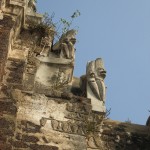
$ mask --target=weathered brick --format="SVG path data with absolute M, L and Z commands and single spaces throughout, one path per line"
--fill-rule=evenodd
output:
M 22 140 L 26 142 L 30 142 L 35 143 L 39 141 L 40 140 L 36 137 L 35 136 L 23 135 L 22 138 Z
M 22 148 L 24 149 L 20 148 L 13 148 L 13 150 L 30 150 L 27 148 Z
M 0 135 L 4 134 L 5 135 L 10 136 L 14 136 L 14 130 L 2 128 L 1 130 L 0 128 Z
M 4 143 L 6 142 L 1 142 L 0 140 L 0 150 L 12 150 L 12 146 L 9 144 Z
M 13 104 L 13 102 L 8 101 L 10 102 L 6 101 L 0 101 L 0 110 L 1 112 L 13 115 L 15 115 L 17 111 L 17 107 Z
M 4 16 L 4 19 L 0 21 L 0 25 L 4 27 L 1 28 L 0 35 L 0 46 L 1 44 L 0 49 L 0 64 L 1 62 L 0 67 L 0 82 L 1 82 L 4 72 L 5 61 L 7 56 L 9 43 L 9 39 L 10 39 L 9 37 L 11 28 L 13 27 L 14 21 L 12 21 L 12 17 L 10 16 Z
M 5 118 L 0 118 L 0 128 L 5 128 L 15 130 L 15 125 L 14 121 L 10 120 L 8 120 Z
M 7 138 L 7 136 L 3 134 L 0 134 L 0 141 L 6 142 Z
M 33 150 L 58 150 L 58 147 L 54 146 L 43 145 L 33 144 L 29 146 L 31 147 L 30 148 Z
M 25 142 L 21 141 L 12 141 L 11 143 L 14 147 L 19 148 L 28 148 L 28 146 Z
M 25 126 L 21 129 L 24 129 L 22 130 L 28 133 L 33 133 L 40 132 L 40 130 L 41 126 L 35 124 L 29 121 L 21 121 L 21 124 Z

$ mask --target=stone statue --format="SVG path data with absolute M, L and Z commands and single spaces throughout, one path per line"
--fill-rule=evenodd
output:
M 54 29 L 48 29 L 50 30 L 46 31 L 46 33 L 45 37 L 42 37 L 40 45 L 42 48 L 41 53 L 40 51 L 40 55 L 47 57 L 49 55 L 49 51 L 51 51 L 52 43 L 53 43 L 54 35 L 55 34 Z
M 36 12 L 36 1 L 34 0 L 29 0 L 28 3 L 28 8 L 30 12 Z
M 60 58 L 63 58 L 70 59 L 74 60 L 75 56 L 75 50 L 74 46 L 76 42 L 75 36 L 76 34 L 76 30 L 70 30 L 68 31 L 66 32 L 68 33 L 63 34 L 58 42 L 55 44 L 54 45 L 52 50 L 55 51 L 60 51 Z
M 87 67 L 86 73 L 87 77 L 87 83 L 93 94 L 97 99 L 101 101 L 105 101 L 106 88 L 104 83 L 104 79 L 106 75 L 106 70 L 105 72 L 103 62 L 101 58 L 99 58 L 94 61 L 88 62 Z
M 104 83 L 104 79 L 106 75 L 106 71 L 105 71 L 103 62 L 101 58 L 99 58 L 94 61 L 91 61 L 87 63 L 86 74 L 86 75 L 81 76 L 80 81 L 80 86 L 83 93 L 87 98 L 91 99 L 92 109 L 92 110 L 101 112 L 105 113 L 106 112 L 105 103 L 106 88 Z

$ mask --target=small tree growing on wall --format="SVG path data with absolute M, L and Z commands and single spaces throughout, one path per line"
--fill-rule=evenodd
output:
M 64 34 L 72 28 L 72 26 L 74 19 L 80 16 L 81 14 L 79 10 L 77 10 L 71 15 L 71 19 L 69 21 L 63 18 L 62 18 L 57 22 L 52 21 L 54 20 L 55 15 L 54 11 L 50 16 L 48 13 L 46 13 L 43 15 L 43 19 L 41 23 L 39 24 L 38 24 L 34 22 L 30 22 L 29 24 L 29 28 L 31 32 L 37 31 L 38 32 L 42 35 L 40 36 L 43 37 L 47 34 L 47 31 L 48 33 L 50 29 L 51 30 L 55 31 L 56 39 L 59 39 L 60 38 L 62 34 Z

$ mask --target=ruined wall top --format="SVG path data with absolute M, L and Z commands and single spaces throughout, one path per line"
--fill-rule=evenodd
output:
M 33 22 L 33 20 L 37 22 L 38 24 L 42 19 L 42 15 L 37 13 L 36 12 L 36 4 L 35 0 L 0 0 L 0 19 L 3 19 L 3 15 L 10 15 L 14 17 L 17 16 L 17 15 L 22 13 L 23 19 L 22 17 L 23 21 L 23 25 L 25 26 L 25 24 L 32 20 Z

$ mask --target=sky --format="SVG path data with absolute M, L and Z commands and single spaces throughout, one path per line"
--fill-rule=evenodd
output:
M 114 120 L 125 121 L 129 120 L 133 123 L 145 125 L 147 119 L 150 114 L 149 110 L 150 110 L 150 44 L 150 0 L 43 0 L 37 0 L 37 12 L 42 13 L 48 12 L 50 16 L 54 11 L 55 15 L 53 21 L 59 24 L 59 20 L 63 18 L 69 21 L 71 16 L 76 10 L 80 11 L 81 15 L 75 19 L 72 24 L 72 28 L 78 29 L 77 39 L 76 50 L 74 76 L 79 77 L 85 74 L 87 62 L 93 60 L 100 57 L 104 60 L 105 68 L 107 72 L 105 83 L 107 87 L 106 100 L 106 105 L 107 109 L 111 109 L 109 117 Z

